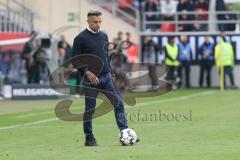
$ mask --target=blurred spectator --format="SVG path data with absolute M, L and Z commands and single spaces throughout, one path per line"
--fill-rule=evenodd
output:
M 147 65 L 149 73 L 149 76 L 151 80 L 151 83 L 152 87 L 156 86 L 157 84 L 157 76 L 156 69 L 157 55 L 158 51 L 157 44 L 155 44 L 155 43 L 152 39 L 152 37 L 148 36 L 147 35 L 144 39 L 144 43 L 142 47 L 142 56 L 144 60 L 144 61 Z
M 179 22 L 178 31 L 182 32 L 187 31 L 192 31 L 193 29 L 193 27 L 191 23 L 188 22 L 191 20 L 190 16 L 187 15 L 187 11 L 183 11 L 183 15 L 182 13 L 180 16 Z
M 0 57 L 0 100 L 4 99 L 3 98 L 3 90 L 4 80 L 6 73 L 5 74 L 6 71 L 5 70 L 6 66 L 5 68 L 5 63 L 2 58 L 3 57 Z M 0 49 L 0 56 L 4 56 L 3 55 L 3 54 Z M 1 50 L 1 45 L 0 48 Z
M 203 0 L 199 0 L 197 1 L 196 2 L 196 7 L 194 8 L 199 9 L 206 11 L 208 11 L 209 5 L 209 1 Z
M 200 12 L 199 14 L 195 14 L 194 17 L 193 31 L 206 31 L 207 29 L 207 24 L 201 22 L 205 22 L 208 23 L 207 20 L 206 22 L 203 16 L 203 14 L 202 16 Z
M 10 55 L 6 53 L 2 53 L 2 56 L 0 60 L 0 77 L 2 77 L 2 81 L 3 80 L 7 79 L 8 74 L 10 70 L 11 62 Z
M 229 31 L 235 31 L 236 29 L 236 23 L 228 23 L 230 24 L 226 24 L 226 29 L 224 30 Z M 230 14 L 226 14 L 226 20 L 232 21 L 233 20 L 237 20 L 237 15 L 233 13 L 228 13 Z M 233 9 L 233 5 L 232 4 L 228 4 L 227 6 L 227 10 L 230 12 L 231 12 L 235 11 Z
M 187 11 L 193 11 L 193 8 L 191 4 L 188 0 L 180 0 L 180 1 L 177 6 L 177 10 L 178 12 Z
M 127 89 L 127 88 L 129 84 L 128 80 L 126 76 L 127 68 L 127 57 L 126 55 L 122 53 L 122 49 L 118 48 L 118 50 L 117 51 L 112 53 L 111 56 L 111 65 L 112 71 L 114 74 L 115 82 L 120 91 Z
M 130 32 L 126 32 L 126 41 L 131 42 L 131 33 Z
M 185 80 L 187 89 L 191 87 L 190 80 L 190 65 L 192 58 L 192 50 L 190 45 L 188 41 L 188 37 L 186 36 L 181 36 L 180 39 L 180 41 L 178 45 L 179 49 L 179 57 L 180 65 L 178 69 L 178 73 L 181 80 L 178 86 L 181 87 L 182 85 L 182 73 L 183 69 L 185 71 L 185 75 L 186 79 Z
M 26 60 L 26 67 L 28 75 L 28 83 L 34 83 L 39 84 L 40 82 L 42 83 L 47 81 L 49 72 L 47 65 L 47 64 L 50 59 L 50 55 L 48 52 L 49 47 L 50 49 L 51 44 L 49 39 L 40 39 L 40 38 L 35 40 L 35 38 L 31 38 L 25 45 L 22 54 L 22 58 Z
M 49 71 L 48 64 L 51 59 L 51 57 L 52 53 L 50 48 L 51 46 L 51 39 L 40 39 L 38 40 L 37 41 L 37 46 L 38 50 L 35 53 L 36 64 L 38 68 L 40 77 L 40 81 L 36 83 L 38 83 L 43 84 L 48 82 Z M 43 41 L 47 40 L 46 41 L 46 42 Z
M 138 62 L 138 45 L 134 43 L 131 39 L 131 35 L 128 31 L 126 34 L 126 40 L 123 48 L 125 48 L 124 52 L 125 54 L 126 56 L 127 54 L 129 66 L 130 76 L 132 76 L 131 73 L 132 72 L 138 70 L 134 67 L 137 67 L 137 65 L 133 65 Z
M 164 0 L 160 1 L 161 3 L 161 13 L 164 14 L 163 17 L 164 20 L 174 20 L 174 16 L 176 12 L 177 5 L 175 1 L 173 0 Z
M 136 63 L 138 60 L 138 46 L 134 43 L 133 42 L 131 39 L 131 35 L 128 31 L 126 34 L 126 42 L 129 44 L 131 44 L 127 47 L 125 46 L 124 48 L 128 48 L 124 51 L 126 51 L 126 54 L 128 58 L 128 60 L 132 65 L 132 63 Z
M 25 65 L 26 64 L 27 75 L 27 79 L 28 83 L 33 83 L 34 81 L 34 76 L 36 69 L 36 67 L 34 63 L 34 53 L 36 52 L 37 48 L 35 46 L 35 41 L 37 34 L 36 32 L 32 32 L 31 35 L 30 40 L 24 44 L 23 50 L 21 56 L 22 54 L 22 58 L 26 61 Z
M 10 65 L 10 69 L 8 75 L 8 79 L 7 83 L 12 84 L 20 84 L 24 83 L 24 78 L 25 77 L 22 77 L 26 75 L 23 75 L 22 71 L 23 71 L 24 66 L 21 59 L 20 54 L 21 53 L 16 53 L 13 51 L 8 52 L 10 53 L 11 62 Z
M 123 32 L 121 31 L 119 31 L 116 38 L 113 39 L 113 42 L 116 48 L 123 40 Z
M 70 56 L 71 52 L 71 46 L 67 43 L 66 38 L 64 35 L 61 35 L 61 40 L 58 44 L 58 52 L 59 58 L 58 62 L 60 66 L 64 61 L 65 59 L 69 59 L 66 57 L 72 57 Z
M 164 46 L 164 50 L 165 56 L 164 63 L 168 68 L 169 70 L 166 77 L 166 80 L 170 81 L 175 83 L 177 79 L 177 75 L 176 72 L 179 65 L 178 57 L 179 51 L 178 47 L 175 43 L 175 37 L 173 36 L 169 36 L 168 39 L 168 43 Z
M 224 0 L 216 0 L 216 11 L 226 11 L 226 9 L 225 5 Z M 222 14 L 217 13 L 217 19 L 222 21 L 226 20 L 226 18 L 225 14 L 220 13 Z M 226 28 L 224 23 L 218 23 L 219 30 L 221 31 L 225 31 Z
M 201 26 L 203 25 L 197 22 L 194 22 L 193 29 L 192 31 L 198 32 L 206 30 Z
M 157 21 L 158 19 L 156 14 L 151 13 L 152 12 L 157 12 L 158 10 L 157 4 L 155 0 L 146 0 L 146 2 L 144 4 L 144 12 L 150 12 L 150 13 L 146 13 L 146 21 Z M 152 24 L 149 24 L 145 27 L 148 29 L 149 29 L 153 30 L 157 28 L 156 25 Z
M 226 86 L 226 75 L 228 75 L 231 83 L 231 87 L 236 88 L 234 80 L 233 70 L 234 64 L 234 51 L 232 46 L 230 42 L 227 42 L 224 32 L 221 32 L 220 35 L 222 39 L 221 40 L 215 47 L 215 57 L 216 65 L 219 69 L 221 73 L 221 67 L 223 67 L 224 71 L 224 86 Z
M 210 42 L 210 38 L 209 36 L 205 36 L 205 38 L 204 42 L 200 47 L 198 52 L 200 60 L 200 73 L 199 86 L 201 87 L 203 86 L 204 74 L 207 73 L 206 80 L 208 89 L 209 88 L 211 87 L 211 73 L 212 67 L 214 63 L 214 44 Z
M 193 19 L 192 17 L 194 17 L 190 14 L 188 14 L 188 11 L 193 11 L 193 7 L 189 1 L 190 0 L 180 0 L 180 1 L 177 6 L 177 11 L 181 13 L 180 15 L 179 13 L 178 20 L 180 21 L 179 24 L 179 29 L 177 30 L 182 31 L 192 31 L 192 24 L 187 24 L 183 22 L 181 24 L 181 21 L 189 21 Z
M 25 67 L 23 61 L 22 61 L 20 53 L 16 53 L 16 52 L 12 50 L 8 50 L 8 51 L 3 53 L 2 58 L 0 58 L 0 79 L 6 84 L 13 84 L 26 83 L 26 72 L 24 68 Z
M 128 54 L 129 56 L 128 49 L 133 44 L 131 41 L 131 35 L 128 31 L 126 34 L 126 40 L 123 40 L 123 32 L 119 31 L 121 32 L 118 32 L 118 35 L 113 41 L 114 46 L 113 46 L 109 44 L 109 51 L 110 55 L 109 57 L 111 61 L 112 72 L 114 73 L 114 80 L 116 84 L 120 91 L 122 91 L 126 89 L 128 89 L 129 86 L 130 88 L 128 80 L 126 76 L 126 71 L 127 73 L 129 69 L 127 64 L 128 60 Z M 135 59 L 134 56 L 133 59 Z M 131 60 L 131 57 L 130 58 Z
M 188 0 L 191 5 L 194 5 L 195 2 L 199 0 Z M 179 0 L 179 1 L 180 1 L 181 0 Z

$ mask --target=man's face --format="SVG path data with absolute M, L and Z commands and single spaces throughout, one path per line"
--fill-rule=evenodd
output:
M 184 21 L 185 20 L 188 18 L 186 14 L 182 14 L 181 17 Z
M 188 1 L 186 0 L 180 0 L 180 3 L 184 3 Z
M 63 35 L 62 34 L 61 39 L 64 43 L 66 40 L 65 36 Z
M 233 7 L 230 3 L 227 7 L 229 11 L 232 11 L 233 9 Z
M 148 36 L 146 37 L 145 38 L 145 43 L 147 43 L 152 39 L 150 38 L 152 37 Z
M 118 38 L 121 39 L 122 39 L 123 35 L 123 33 L 121 32 L 119 33 L 118 34 Z
M 130 41 L 131 39 L 131 35 L 129 33 L 127 36 L 126 34 L 126 39 Z
M 208 43 L 209 43 L 209 37 L 207 36 L 205 36 L 205 42 Z
M 102 21 L 101 16 L 91 16 L 90 18 L 89 16 L 88 22 L 87 20 L 90 29 L 91 29 L 96 32 L 98 32 L 100 29 L 101 23 Z
M 188 41 L 188 37 L 186 36 L 181 36 L 181 38 L 180 38 L 182 42 L 186 43 Z
M 222 37 L 225 37 L 225 32 L 220 32 L 220 36 Z

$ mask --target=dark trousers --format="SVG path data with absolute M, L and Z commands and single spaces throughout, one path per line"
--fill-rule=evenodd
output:
M 207 60 L 204 60 L 200 62 L 200 71 L 199 86 L 202 87 L 203 85 L 204 77 L 205 73 L 207 73 L 206 80 L 208 89 L 209 88 L 211 87 L 211 72 L 213 63 L 212 62 Z
M 233 67 L 231 66 L 224 66 L 224 86 L 226 86 L 226 76 L 227 74 L 230 80 L 231 86 L 235 86 L 234 78 L 233 71 Z
M 151 84 L 152 86 L 157 85 L 157 81 L 159 81 L 157 79 L 156 66 L 155 64 L 149 64 L 148 66 L 149 76 L 151 80 Z
M 27 68 L 27 72 L 28 84 L 39 84 L 41 76 L 40 78 L 40 68 L 38 64 L 35 64 Z
M 92 88 L 86 88 L 84 89 L 85 101 L 85 109 L 83 126 L 84 132 L 87 137 L 93 135 L 92 130 L 92 116 L 93 116 L 96 105 L 96 99 L 99 92 L 101 92 L 109 99 L 111 103 L 114 107 L 114 110 L 115 116 L 119 130 L 122 130 L 128 128 L 126 116 L 124 107 L 122 99 L 120 94 L 118 90 L 113 83 L 112 79 L 110 74 L 106 74 L 104 75 L 99 77 L 99 84 L 96 86 L 92 86 Z
M 74 76 L 76 79 L 76 84 L 75 93 L 81 95 L 82 95 L 82 91 L 81 80 L 81 72 L 79 69 Z
M 182 78 L 182 74 L 183 70 L 185 71 L 185 75 L 186 79 L 185 78 L 186 86 L 187 88 L 191 87 L 190 80 L 190 62 L 188 61 L 182 61 L 180 66 L 178 68 L 178 74 L 181 80 L 178 85 L 178 87 L 181 87 L 182 85 L 182 80 L 183 82 Z
M 175 74 L 175 70 L 176 72 L 178 67 L 176 66 L 167 66 L 169 70 L 168 71 L 166 78 L 166 80 L 172 81 L 176 81 L 176 77 L 177 78 Z
M 49 71 L 46 63 L 42 63 L 36 62 L 35 64 L 27 68 L 27 72 L 28 84 L 39 84 L 41 80 L 43 80 L 47 81 L 48 75 L 49 77 Z

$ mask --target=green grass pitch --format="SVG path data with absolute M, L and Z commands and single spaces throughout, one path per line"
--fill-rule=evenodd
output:
M 137 145 L 127 147 L 120 146 L 118 136 L 118 131 L 113 112 L 107 114 L 94 120 L 94 132 L 100 146 L 96 147 L 83 147 L 84 137 L 82 130 L 82 122 L 67 122 L 57 120 L 54 114 L 54 107 L 59 100 L 47 101 L 0 101 L 0 160 L 104 160 L 144 160 L 148 159 L 155 160 L 240 160 L 240 90 L 228 90 L 221 92 L 217 90 L 192 89 L 190 90 L 181 90 L 173 91 L 163 96 L 137 99 L 137 105 L 133 107 L 126 106 L 126 111 L 128 116 L 129 126 L 135 130 L 141 140 Z M 83 104 L 82 100 L 75 100 L 72 111 L 78 113 L 83 109 Z

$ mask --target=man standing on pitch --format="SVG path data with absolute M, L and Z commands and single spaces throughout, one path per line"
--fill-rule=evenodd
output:
M 104 46 L 108 43 L 108 38 L 107 34 L 101 31 L 100 30 L 101 23 L 102 21 L 101 17 L 102 13 L 98 11 L 90 11 L 87 15 L 88 21 L 88 27 L 83 31 L 75 37 L 73 45 L 73 55 L 71 56 L 83 55 L 85 54 L 94 56 L 100 59 L 103 63 L 102 69 L 98 75 L 86 70 L 85 71 L 81 70 L 81 75 L 85 74 L 86 78 L 91 82 L 91 87 L 87 88 L 88 87 L 84 88 L 85 104 L 85 111 L 84 116 L 89 118 L 84 118 L 83 126 L 84 132 L 86 137 L 85 146 L 97 146 L 97 143 L 92 131 L 92 118 L 96 104 L 96 99 L 99 92 L 100 91 L 110 100 L 114 108 L 115 115 L 118 127 L 120 131 L 124 129 L 128 128 L 126 116 L 124 107 L 123 102 L 117 88 L 114 86 L 112 78 L 110 72 L 110 68 L 108 56 Z M 89 59 L 89 63 L 96 63 L 94 59 Z

